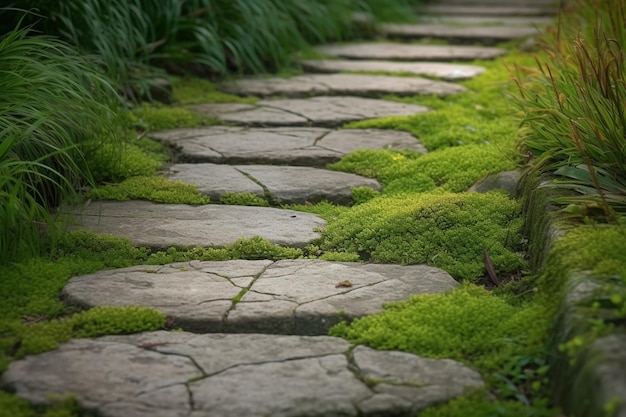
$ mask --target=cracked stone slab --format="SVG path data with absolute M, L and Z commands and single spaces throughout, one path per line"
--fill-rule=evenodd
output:
M 246 96 L 250 95 L 267 97 L 279 95 L 289 97 L 296 97 L 320 95 L 343 95 L 375 97 L 387 94 L 392 94 L 400 96 L 410 96 L 424 94 L 431 94 L 443 96 L 468 91 L 465 87 L 445 82 L 416 77 L 400 77 L 376 75 L 350 74 L 312 74 L 296 76 L 291 78 L 247 78 L 230 81 L 221 84 L 220 89 L 228 93 Z
M 435 23 L 446 24 L 469 25 L 488 25 L 511 26 L 543 26 L 552 23 L 553 19 L 552 17 L 530 16 L 526 17 L 522 16 L 466 16 L 445 14 L 447 15 L 424 15 L 419 17 L 418 21 L 422 23 Z
M 501 4 L 478 5 L 450 4 L 435 4 L 420 6 L 419 12 L 425 14 L 458 15 L 493 16 L 541 16 L 552 15 L 556 13 L 556 8 L 545 5 L 541 5 L 504 6 Z
M 319 128 L 252 128 L 216 126 L 206 128 L 180 129 L 150 133 L 150 137 L 165 143 L 176 148 L 179 160 L 183 162 L 199 163 L 284 165 L 322 167 L 329 163 L 338 161 L 345 155 L 358 149 L 381 149 L 390 148 L 411 150 L 422 153 L 428 152 L 418 139 L 406 132 L 378 129 L 352 129 L 334 130 Z
M 234 110 L 231 104 L 205 104 L 189 106 L 192 110 L 205 115 L 214 116 L 230 123 L 264 127 L 275 126 L 303 126 L 336 127 L 349 122 L 391 116 L 406 116 L 429 111 L 427 107 L 383 100 L 348 96 L 324 96 L 302 99 L 262 100 L 253 105 L 239 105 Z
M 438 45 L 423 45 L 378 42 L 374 43 L 334 44 L 320 46 L 316 48 L 319 52 L 329 55 L 350 59 L 377 60 L 416 61 L 445 61 L 462 60 L 493 59 L 506 54 L 506 50 L 490 47 L 460 46 Z
M 326 334 L 331 326 L 342 320 L 349 320 L 382 311 L 383 303 L 402 300 L 416 294 L 439 293 L 453 289 L 458 285 L 449 274 L 442 270 L 423 265 L 406 266 L 333 262 L 301 259 L 303 260 L 257 261 L 186 262 L 159 266 L 141 266 L 103 271 L 71 278 L 63 290 L 62 296 L 68 303 L 85 308 L 106 305 L 142 305 L 156 308 L 168 316 L 176 325 L 188 331 L 207 332 L 294 334 L 316 335 Z
M 262 237 L 276 244 L 293 247 L 303 247 L 321 235 L 316 230 L 325 226 L 326 222 L 317 216 L 307 213 L 263 207 L 255 207 L 216 205 L 193 206 L 178 204 L 160 204 L 137 200 L 135 201 L 109 201 L 93 202 L 87 206 L 74 207 L 65 209 L 64 213 L 73 215 L 73 220 L 78 223 L 74 228 L 80 228 L 130 239 L 135 245 L 161 249 L 171 247 L 222 246 L 232 244 L 241 238 Z
M 382 188 L 376 180 L 352 174 L 315 168 L 294 166 L 244 165 L 235 166 L 204 163 L 197 164 L 176 164 L 170 167 L 170 178 L 185 182 L 195 184 L 200 192 L 216 200 L 228 192 L 241 193 L 248 192 L 264 198 L 266 189 L 271 200 L 291 204 L 313 203 L 327 200 L 336 204 L 348 205 L 353 203 L 351 189 L 358 187 L 368 187 L 378 191 Z
M 442 39 L 457 43 L 472 43 L 479 42 L 484 44 L 491 45 L 510 40 L 536 35 L 540 32 L 535 28 L 531 27 L 501 26 L 484 26 L 462 27 L 440 24 L 385 24 L 380 27 L 381 32 L 387 37 L 407 39 L 419 39 L 423 38 Z
M 301 66 L 308 71 L 328 73 L 347 71 L 381 71 L 394 73 L 408 73 L 418 75 L 423 75 L 440 78 L 447 81 L 459 81 L 469 79 L 481 74 L 485 71 L 484 67 L 469 65 L 464 65 L 434 62 L 416 62 L 412 63 L 406 62 L 381 61 L 361 60 L 356 61 L 352 60 L 305 60 L 300 62 Z
M 48 404 L 51 395 L 72 392 L 80 405 L 105 417 L 183 417 L 230 417 L 251 416 L 292 417 L 410 415 L 434 404 L 447 401 L 463 394 L 465 390 L 485 386 L 479 373 L 455 361 L 430 359 L 395 351 L 377 351 L 360 345 L 351 350 L 351 345 L 343 339 L 324 336 L 235 335 L 231 334 L 197 335 L 192 333 L 159 331 L 123 336 L 107 336 L 96 339 L 75 339 L 61 345 L 59 349 L 13 362 L 2 376 L 2 385 L 16 392 L 18 396 L 36 404 Z

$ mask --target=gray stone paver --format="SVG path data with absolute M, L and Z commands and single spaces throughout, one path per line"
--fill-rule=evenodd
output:
M 408 73 L 418 75 L 423 75 L 440 78 L 447 81 L 459 81 L 469 79 L 481 74 L 485 71 L 484 67 L 469 65 L 464 65 L 435 62 L 408 62 L 353 60 L 305 60 L 300 62 L 303 68 L 309 71 L 328 73 L 347 71 L 379 71 L 401 73 Z
M 512 27 L 517 26 L 543 26 L 549 24 L 553 21 L 553 17 L 531 16 L 471 16 L 446 14 L 444 15 L 423 15 L 418 18 L 419 23 L 426 23 L 430 24 L 435 23 L 446 24 L 469 25 L 491 25 L 508 26 Z
M 389 94 L 394 94 L 400 96 L 410 96 L 422 94 L 448 95 L 468 91 L 465 87 L 445 82 L 416 77 L 399 77 L 376 75 L 350 74 L 315 74 L 297 76 L 290 78 L 244 78 L 226 82 L 220 85 L 220 89 L 228 93 L 246 96 L 251 95 L 264 97 L 271 96 L 300 97 L 319 95 L 343 95 L 373 97 Z
M 218 117 L 227 122 L 252 126 L 305 126 L 336 127 L 349 122 L 391 116 L 404 116 L 427 112 L 429 109 L 423 106 L 375 99 L 346 96 L 323 96 L 304 99 L 263 100 L 253 105 L 238 106 L 236 111 L 229 105 L 214 104 L 189 106 L 193 110 L 202 114 Z
M 199 417 L 238 417 L 362 416 L 388 415 L 390 410 L 406 415 L 437 403 L 462 395 L 465 390 L 483 387 L 479 373 L 455 361 L 429 359 L 401 352 L 376 351 L 360 345 L 351 351 L 348 341 L 331 337 L 217 334 L 213 335 L 196 335 L 191 333 L 159 331 L 125 336 L 108 336 L 97 339 L 75 339 L 64 344 L 57 350 L 15 361 L 2 376 L 2 381 L 21 397 L 38 404 L 49 403 L 51 395 L 73 392 L 79 404 L 106 417 L 190 416 Z
M 149 133 L 150 137 L 173 146 L 178 151 L 177 160 L 184 162 L 200 163 L 204 162 L 224 164 L 252 164 L 306 166 L 322 167 L 329 163 L 337 161 L 346 154 L 359 149 L 379 149 L 390 148 L 411 150 L 425 154 L 426 150 L 417 138 L 406 132 L 376 129 L 346 129 L 334 130 L 319 128 L 250 128 L 226 126 L 214 126 L 209 128 L 178 129 Z
M 270 200 L 291 204 L 313 203 L 325 200 L 338 204 L 353 204 L 351 189 L 358 187 L 369 187 L 375 190 L 380 190 L 380 184 L 375 180 L 352 174 L 307 167 L 288 166 L 252 165 L 240 165 L 236 166 L 205 163 L 198 164 L 177 164 L 170 167 L 170 178 L 185 182 L 195 184 L 200 192 L 218 201 L 223 194 L 230 192 L 243 193 L 248 192 L 264 198 L 264 190 L 268 191 Z
M 426 14 L 437 14 L 488 16 L 539 16 L 554 15 L 556 8 L 543 5 L 531 6 L 533 5 L 526 6 L 504 5 L 500 4 L 491 4 L 482 6 L 457 4 L 437 4 L 425 5 L 419 8 L 420 12 Z
M 379 27 L 383 34 L 390 37 L 408 39 L 413 39 L 428 38 L 448 40 L 454 42 L 471 43 L 480 42 L 486 45 L 490 45 L 514 39 L 527 37 L 536 35 L 540 32 L 535 28 L 531 27 L 499 26 L 484 26 L 461 27 L 451 25 L 439 24 L 386 24 Z
M 176 325 L 188 331 L 209 332 L 295 334 L 319 335 L 327 333 L 328 329 L 342 319 L 349 320 L 382 311 L 382 303 L 405 299 L 414 294 L 437 293 L 453 289 L 458 285 L 447 272 L 423 265 L 406 266 L 332 262 L 302 259 L 304 260 L 262 261 L 185 262 L 161 266 L 140 266 L 99 272 L 71 278 L 61 294 L 66 302 L 86 308 L 102 305 L 143 305 L 157 308 L 171 318 Z M 231 301 L 243 291 L 247 290 L 236 304 Z
M 294 247 L 304 247 L 312 240 L 321 237 L 315 230 L 324 227 L 327 222 L 316 216 L 308 213 L 262 207 L 230 206 L 216 205 L 192 206 L 180 204 L 159 204 L 137 200 L 135 201 L 109 201 L 93 202 L 87 206 L 66 209 L 64 213 L 73 213 L 74 221 L 78 223 L 74 228 L 82 228 L 99 233 L 105 233 L 130 239 L 135 245 L 153 248 L 211 246 L 222 246 L 234 243 L 241 238 L 260 236 L 276 244 Z
M 328 55 L 351 59 L 380 60 L 415 61 L 442 61 L 486 59 L 492 59 L 506 54 L 506 50 L 490 47 L 461 46 L 404 44 L 384 42 L 377 42 L 373 43 L 337 44 L 323 45 L 316 48 L 320 52 Z

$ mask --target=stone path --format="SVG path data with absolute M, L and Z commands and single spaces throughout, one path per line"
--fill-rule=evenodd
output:
M 445 271 L 422 265 L 400 266 L 299 259 L 176 263 L 162 266 L 138 266 L 73 277 L 62 291 L 63 301 L 84 308 L 107 305 L 140 305 L 154 307 L 167 315 L 171 323 L 187 332 L 150 332 L 132 335 L 72 340 L 53 351 L 13 362 L 2 376 L 2 384 L 31 402 L 48 403 L 51 394 L 74 393 L 79 404 L 105 417 L 376 416 L 406 416 L 463 394 L 466 390 L 484 386 L 479 373 L 453 360 L 434 360 L 396 351 L 377 351 L 324 335 L 333 324 L 379 312 L 385 302 L 407 299 L 410 295 L 445 292 L 458 285 Z M 357 149 L 393 148 L 427 152 L 418 139 L 405 132 L 374 130 L 337 130 L 347 122 L 387 116 L 411 115 L 428 111 L 426 107 L 389 101 L 370 96 L 461 93 L 466 89 L 456 84 L 413 77 L 345 74 L 341 71 L 377 71 L 410 73 L 455 81 L 480 75 L 486 68 L 443 62 L 495 58 L 506 53 L 504 49 L 460 45 L 438 46 L 392 43 L 325 44 L 317 50 L 342 60 L 303 61 L 303 68 L 325 75 L 305 75 L 287 79 L 271 78 L 243 79 L 222 84 L 222 90 L 240 94 L 267 97 L 255 104 L 202 104 L 189 107 L 196 112 L 217 117 L 232 125 L 153 132 L 150 136 L 173 147 L 177 162 L 168 168 L 170 177 L 197 185 L 200 191 L 217 200 L 226 193 L 251 193 L 272 203 L 315 202 L 324 199 L 340 204 L 352 204 L 351 189 L 366 186 L 378 191 L 380 185 L 372 179 L 324 170 L 325 165 Z M 316 215 L 279 208 L 217 205 L 193 206 L 131 201 L 122 202 L 104 201 L 67 209 L 78 227 L 129 238 L 134 244 L 155 248 L 229 245 L 241 238 L 259 236 L 283 246 L 302 248 L 319 237 L 326 222 Z M 483 42 L 532 34 L 519 19 L 520 28 L 500 27 L 450 30 L 437 25 L 383 26 L 382 30 L 399 37 L 402 32 L 411 36 L 469 38 Z M 444 5 L 430 6 L 428 10 L 460 14 L 476 13 L 475 19 L 512 19 L 491 16 L 507 10 L 491 0 L 473 0 L 480 6 L 450 0 Z M 534 15 L 545 12 L 541 0 L 530 0 L 510 13 Z

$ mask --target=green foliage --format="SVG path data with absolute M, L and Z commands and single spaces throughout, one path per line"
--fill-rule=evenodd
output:
M 445 269 L 456 278 L 474 280 L 484 275 L 483 249 L 488 250 L 497 272 L 501 274 L 512 273 L 526 264 L 514 250 L 521 238 L 519 233 L 521 222 L 518 203 L 500 194 L 471 194 L 435 194 L 405 195 L 375 199 L 354 207 L 324 229 L 321 249 L 358 253 L 372 261 L 407 264 L 424 263 Z
M 356 344 L 366 344 L 379 350 L 399 350 L 433 358 L 451 358 L 478 368 L 503 398 L 530 395 L 519 388 L 512 393 L 502 381 L 502 377 L 510 378 L 525 373 L 523 368 L 515 372 L 506 372 L 509 362 L 516 357 L 525 358 L 541 357 L 543 353 L 543 343 L 549 321 L 542 309 L 532 304 L 521 307 L 513 306 L 481 287 L 465 284 L 452 291 L 442 294 L 431 294 L 414 296 L 407 301 L 386 304 L 384 312 L 355 320 L 350 324 L 340 323 L 330 330 L 330 335 L 343 337 Z M 533 364 L 529 361 L 524 368 L 533 369 Z
M 179 107 L 166 107 L 155 104 L 148 104 L 144 103 L 139 107 L 133 109 L 130 114 L 131 121 L 139 128 L 150 131 L 157 131 L 185 127 L 192 127 L 213 125 L 222 123 L 218 119 L 201 115 L 185 108 Z
M 91 309 L 72 316 L 69 320 L 75 337 L 95 337 L 110 334 L 124 334 L 145 331 L 151 331 L 160 329 L 165 326 L 165 318 L 164 314 L 152 308 L 137 306 L 115 307 L 110 306 L 108 307 L 95 307 Z
M 114 200 L 123 201 L 135 199 L 142 199 L 160 203 L 201 205 L 210 203 L 209 197 L 200 194 L 195 185 L 169 179 L 165 177 L 157 176 L 138 176 L 129 178 L 117 184 L 108 185 L 96 188 L 85 194 L 86 198 L 91 198 L 103 200 Z
M 54 232 L 48 210 L 56 206 L 64 199 L 74 195 L 75 190 L 91 179 L 85 157 L 103 142 L 93 138 L 106 137 L 114 147 L 118 132 L 108 126 L 115 123 L 115 115 L 108 106 L 116 100 L 113 91 L 105 78 L 97 74 L 88 61 L 80 57 L 67 45 L 48 37 L 32 36 L 30 29 L 12 30 L 0 38 L 0 59 L 3 63 L 0 72 L 0 192 L 0 263 L 37 253 L 40 248 L 40 231 L 47 225 L 49 231 Z
M 379 174 L 383 169 L 388 168 L 392 169 L 407 160 L 413 160 L 418 158 L 420 154 L 416 152 L 392 149 L 374 150 L 363 149 L 355 151 L 345 156 L 338 162 L 328 165 L 327 168 L 329 169 L 353 173 L 363 176 L 373 178 L 379 178 Z
M 222 204 L 233 205 L 256 206 L 269 207 L 269 202 L 263 198 L 251 193 L 225 193 L 220 197 L 220 201 Z
M 191 77 L 176 78 L 173 83 L 173 99 L 180 105 L 212 103 L 247 103 L 252 104 L 259 100 L 255 97 L 241 97 L 221 92 L 216 89 L 215 84 L 204 79 Z
M 99 183 L 124 181 L 122 180 L 136 176 L 149 176 L 154 174 L 163 164 L 165 157 L 161 154 L 157 154 L 146 151 L 132 142 L 124 144 L 122 148 L 105 143 L 96 150 L 90 157 L 90 166 L 94 173 L 94 182 Z
M 369 187 L 356 187 L 351 190 L 353 201 L 354 199 L 354 204 L 361 204 L 371 200 L 376 197 L 381 193 Z
M 626 6 L 622 0 L 612 0 L 604 2 L 576 1 L 571 12 L 561 16 L 559 28 L 547 33 L 542 44 L 545 54 L 537 60 L 538 69 L 528 81 L 518 80 L 520 96 L 516 103 L 525 114 L 523 121 L 524 130 L 519 143 L 521 149 L 534 155 L 533 169 L 558 175 L 560 179 L 551 186 L 571 190 L 579 194 L 574 197 L 562 197 L 556 202 L 578 206 L 579 218 L 594 217 L 604 221 L 618 222 L 618 217 L 626 214 L 626 151 L 624 133 L 626 118 L 624 103 L 626 96 L 626 52 L 626 29 L 623 24 L 626 14 Z
M 328 222 L 332 222 L 338 218 L 342 215 L 350 211 L 350 208 L 343 206 L 339 206 L 327 201 L 323 201 L 316 204 L 308 205 L 309 204 L 298 205 L 300 204 L 292 205 L 288 205 L 283 208 L 299 211 L 311 213 L 315 214 L 319 216 Z

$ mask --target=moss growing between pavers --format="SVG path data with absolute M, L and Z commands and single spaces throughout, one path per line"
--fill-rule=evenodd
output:
M 130 120 L 137 128 L 152 131 L 166 130 L 175 128 L 205 126 L 225 124 L 215 117 L 204 116 L 183 107 L 166 107 L 154 104 L 145 104 L 133 110 L 129 113 Z
M 148 145 L 145 144 L 153 141 L 147 139 L 139 141 L 133 140 L 125 144 L 120 151 L 120 148 L 106 143 L 99 147 L 90 158 L 90 168 L 96 183 L 111 182 L 117 182 L 135 176 L 145 176 L 154 174 L 163 164 L 169 157 L 166 152 L 164 146 L 158 149 L 151 143 Z
M 99 187 L 88 192 L 85 196 L 92 199 L 125 201 L 135 199 L 142 199 L 160 203 L 201 205 L 210 203 L 210 198 L 199 193 L 195 185 L 169 179 L 165 177 L 157 176 L 137 176 L 125 180 L 120 183 Z
M 245 192 L 243 193 L 235 193 L 229 192 L 220 196 L 220 203 L 230 205 L 258 206 L 264 207 L 268 207 L 270 206 L 269 202 L 265 199 L 254 194 Z
M 384 185 L 383 193 L 388 195 L 402 193 L 413 193 L 428 192 L 433 190 L 455 192 L 465 191 L 476 182 L 491 173 L 515 169 L 514 155 L 497 147 L 475 145 L 444 149 L 424 155 L 414 153 L 391 150 L 360 150 L 347 155 L 339 162 L 329 165 L 330 169 L 338 170 L 376 178 Z
M 172 98 L 178 103 L 182 105 L 214 103 L 247 103 L 252 104 L 259 100 L 255 97 L 242 97 L 221 92 L 216 89 L 215 84 L 203 79 L 191 77 L 175 78 L 173 84 L 173 91 Z
M 407 264 L 424 263 L 444 269 L 457 279 L 476 280 L 485 274 L 484 250 L 488 251 L 497 273 L 504 276 L 525 267 L 525 262 L 516 250 L 521 238 L 520 232 L 521 222 L 518 203 L 499 193 L 479 194 L 475 193 L 463 194 L 441 193 L 378 198 L 354 207 L 325 228 L 320 246 L 324 250 L 352 252 L 360 253 L 363 258 L 378 262 Z
M 399 350 L 433 358 L 450 358 L 478 368 L 492 390 L 496 392 L 500 399 L 527 399 L 545 389 L 545 367 L 542 358 L 544 354 L 544 341 L 550 319 L 538 304 L 528 304 L 521 306 L 513 306 L 483 288 L 470 284 L 466 284 L 447 293 L 414 296 L 408 301 L 386 304 L 384 312 L 355 320 L 349 325 L 342 323 L 332 328 L 329 335 L 343 337 L 354 343 L 367 345 L 380 350 Z M 517 386 L 525 384 L 525 389 Z

